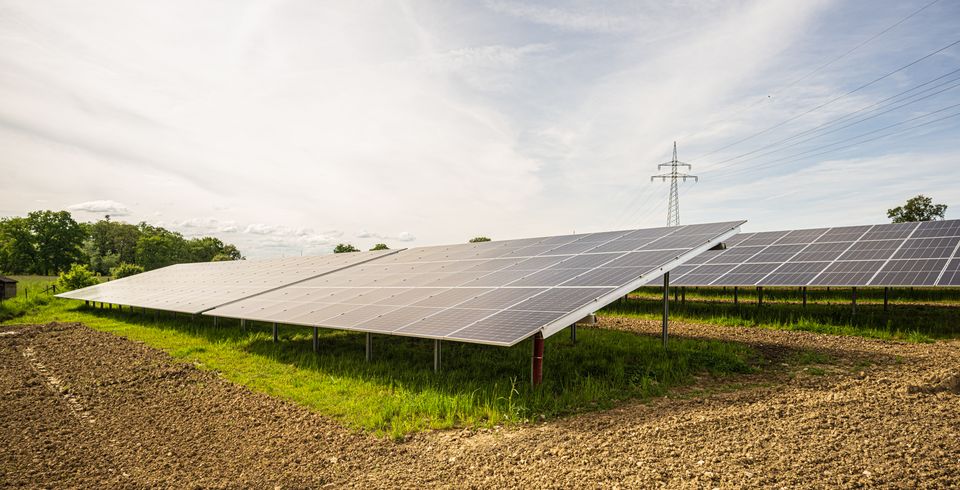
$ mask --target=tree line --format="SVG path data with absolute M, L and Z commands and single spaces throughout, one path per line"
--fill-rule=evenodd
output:
M 135 225 L 107 218 L 93 223 L 75 221 L 68 211 L 33 211 L 24 217 L 0 218 L 0 271 L 11 274 L 35 274 L 50 275 L 69 270 L 72 264 L 86 265 L 93 272 L 105 275 L 118 271 L 123 275 L 185 262 L 202 262 L 244 259 L 239 251 L 233 244 L 226 244 L 214 237 L 206 237 L 186 239 L 179 233 L 142 222 Z

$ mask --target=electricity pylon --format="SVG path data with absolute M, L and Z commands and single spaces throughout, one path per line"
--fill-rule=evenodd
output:
M 664 181 L 670 180 L 671 184 L 667 214 L 667 226 L 680 226 L 679 208 L 678 180 L 683 180 L 692 179 L 697 183 L 698 177 L 677 171 L 679 167 L 685 167 L 692 170 L 692 165 L 678 161 L 677 154 L 676 142 L 674 142 L 672 160 L 658 165 L 658 170 L 666 166 L 671 168 L 669 172 L 651 176 L 651 182 L 657 179 Z

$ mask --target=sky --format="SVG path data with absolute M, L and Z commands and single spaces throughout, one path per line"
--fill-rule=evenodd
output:
M 504 239 L 665 225 L 669 183 L 650 181 L 677 141 L 679 156 L 699 179 L 680 186 L 681 224 L 747 219 L 746 232 L 887 222 L 886 210 L 921 192 L 949 206 L 947 217 L 960 219 L 960 70 L 960 17 L 960 1 L 707 0 L 645 1 L 274 1 L 0 0 L 0 217 L 42 209 L 67 209 L 81 222 L 103 218 L 160 225 L 192 237 L 209 235 L 237 245 L 247 257 L 322 254 L 344 241 L 365 249 L 381 241 L 394 248 L 461 242 L 478 235 Z

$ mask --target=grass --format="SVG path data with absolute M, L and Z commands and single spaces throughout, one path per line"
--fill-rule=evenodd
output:
M 642 399 L 665 394 L 669 388 L 690 383 L 694 377 L 707 374 L 717 377 L 752 371 L 757 353 L 740 343 L 675 338 L 666 352 L 656 337 L 603 329 L 581 328 L 575 345 L 562 333 L 545 340 L 544 383 L 536 390 L 529 385 L 531 344 L 527 341 L 510 348 L 444 342 L 442 372 L 432 373 L 432 341 L 413 338 L 374 336 L 374 361 L 365 362 L 364 334 L 321 329 L 321 353 L 312 353 L 312 330 L 303 327 L 281 326 L 281 342 L 274 344 L 269 325 L 252 323 L 244 331 L 235 323 L 214 327 L 209 318 L 164 317 L 158 322 L 126 311 L 86 309 L 75 302 L 48 298 L 46 303 L 33 306 L 16 319 L 16 323 L 43 323 L 53 321 L 74 321 L 162 349 L 178 359 L 221 373 L 226 379 L 267 394 L 290 400 L 336 419 L 350 427 L 398 438 L 417 431 L 461 426 L 488 427 L 611 407 L 626 399 Z
M 808 290 L 808 304 L 803 306 L 796 288 L 764 288 L 764 301 L 762 307 L 757 305 L 755 291 L 740 291 L 738 304 L 733 303 L 732 288 L 687 288 L 685 301 L 670 300 L 671 319 L 710 324 L 808 331 L 825 334 L 859 336 L 871 338 L 917 342 L 930 342 L 939 338 L 957 338 L 960 334 L 960 309 L 953 303 L 960 295 L 960 290 L 954 289 L 913 291 L 913 297 L 908 289 L 899 294 L 898 302 L 892 302 L 887 312 L 882 306 L 882 290 L 858 290 L 858 305 L 855 313 L 849 302 L 850 290 L 846 289 L 846 304 L 824 304 L 820 302 L 838 298 L 842 291 Z M 662 291 L 655 288 L 642 288 L 627 299 L 619 301 L 602 310 L 602 314 L 634 316 L 649 319 L 659 319 L 662 314 Z M 872 301 L 879 293 L 880 303 Z
M 49 292 L 42 292 L 57 281 L 57 276 L 8 276 L 18 281 L 17 288 L 17 297 L 0 301 L 0 322 L 21 316 L 30 311 L 34 311 L 50 302 L 51 298 Z

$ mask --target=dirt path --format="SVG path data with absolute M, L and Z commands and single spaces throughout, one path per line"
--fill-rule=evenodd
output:
M 345 430 L 334 422 L 292 404 L 256 394 L 136 343 L 73 324 L 0 327 L 0 485 L 43 487 L 111 486 L 236 487 L 371 487 L 422 486 L 499 488 L 531 484 L 541 487 L 719 487 L 754 486 L 825 487 L 957 487 L 960 478 L 960 342 L 915 345 L 804 333 L 674 324 L 673 334 L 727 339 L 751 343 L 775 361 L 761 372 L 720 381 L 702 380 L 696 386 L 648 403 L 631 403 L 614 410 L 516 428 L 475 431 L 445 431 L 419 435 L 401 444 Z M 660 328 L 654 322 L 612 320 L 605 327 L 654 332 Z M 829 354 L 827 363 L 804 365 L 797 353 L 810 350 Z

